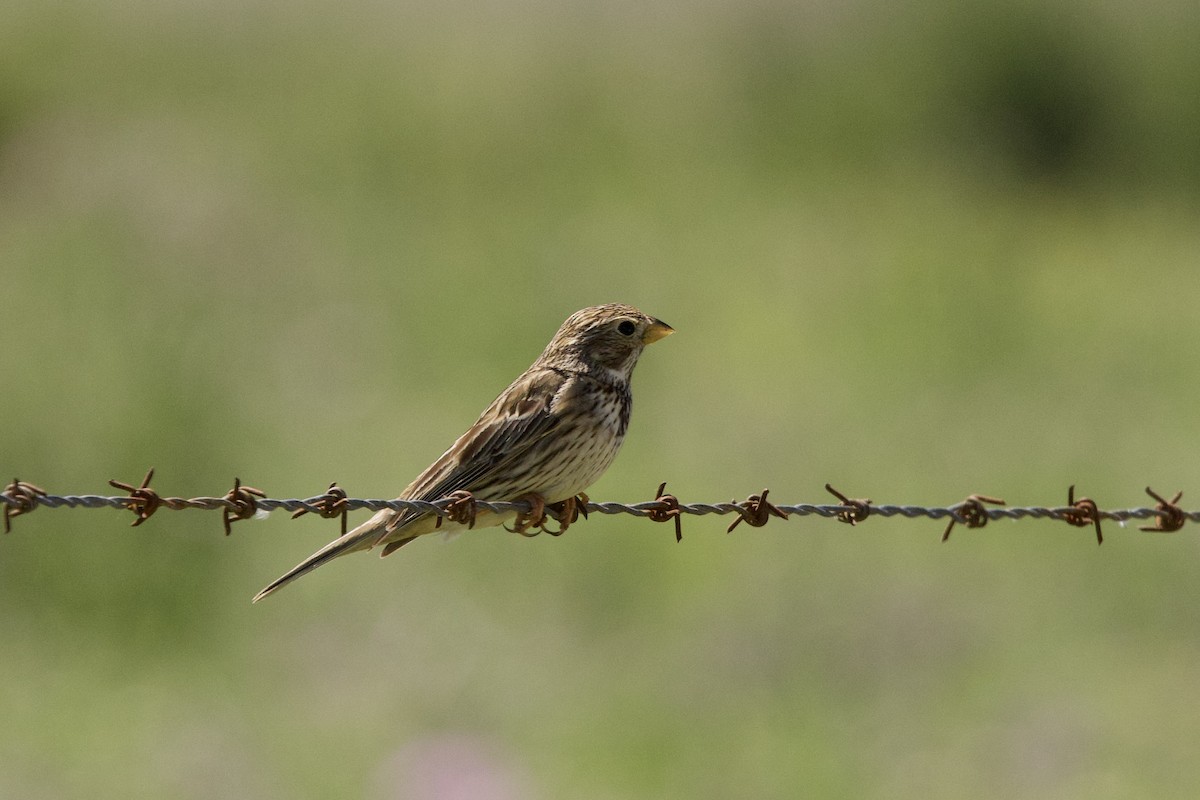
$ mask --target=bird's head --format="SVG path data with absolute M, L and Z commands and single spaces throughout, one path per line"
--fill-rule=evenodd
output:
M 577 371 L 608 374 L 616 378 L 627 380 L 645 346 L 675 332 L 669 325 L 631 306 L 622 304 L 607 304 L 583 309 L 573 314 L 564 322 L 539 359 L 546 366 Z

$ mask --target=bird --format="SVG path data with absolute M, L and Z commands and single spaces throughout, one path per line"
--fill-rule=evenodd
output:
M 481 509 L 466 519 L 413 510 L 382 509 L 362 524 L 317 551 L 254 596 L 255 603 L 309 572 L 341 556 L 382 545 L 382 557 L 421 536 L 439 530 L 451 533 L 470 527 L 489 527 L 517 520 L 516 530 L 523 533 L 548 504 L 571 503 L 608 469 L 625 439 L 632 409 L 631 374 L 645 346 L 674 333 L 672 326 L 629 305 L 612 303 L 585 308 L 569 316 L 537 359 L 483 411 L 477 421 L 400 493 L 397 499 L 433 502 L 452 496 L 489 501 L 527 501 L 533 510 L 530 517 Z

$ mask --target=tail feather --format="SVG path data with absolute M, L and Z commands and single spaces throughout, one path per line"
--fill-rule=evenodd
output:
M 359 526 L 320 549 L 295 567 L 267 586 L 254 597 L 252 602 L 256 603 L 291 582 L 325 564 L 343 555 L 371 548 L 379 541 L 381 530 L 390 517 L 383 514 L 377 514 Z

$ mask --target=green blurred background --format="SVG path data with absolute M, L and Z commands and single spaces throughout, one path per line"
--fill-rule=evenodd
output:
M 307 0 L 63 3 L 10 0 L 0 14 L 0 266 L 3 276 L 0 472 L 64 493 L 107 492 L 107 478 L 136 481 L 152 464 L 167 495 L 222 495 L 235 475 L 277 497 L 316 495 L 335 479 L 355 496 L 393 497 L 537 354 L 567 313 L 596 302 L 633 302 L 679 330 L 642 358 L 631 437 L 593 499 L 642 501 L 662 479 L 685 501 L 739 499 L 768 485 L 780 502 L 828 502 L 823 483 L 878 501 L 944 505 L 981 491 L 1021 505 L 1064 504 L 1069 483 L 1107 508 L 1145 505 L 1144 485 L 1199 501 L 1200 6 L 1193 2 L 628 2 Z M 525 540 L 494 530 L 415 545 L 383 563 L 364 555 L 340 561 L 253 608 L 253 592 L 335 534 L 335 523 L 315 519 L 242 522 L 224 539 L 217 514 L 164 512 L 135 530 L 126 512 L 38 510 L 0 541 L 0 797 L 7 798 L 1055 798 L 1195 797 L 1200 785 L 1200 564 L 1195 530 L 1164 537 L 1109 525 L 1101 549 L 1090 532 L 1051 522 L 997 523 L 939 544 L 939 522 L 872 519 L 858 528 L 807 518 L 724 534 L 725 520 L 688 518 L 680 545 L 668 527 L 626 517 L 593 518 L 560 539 Z

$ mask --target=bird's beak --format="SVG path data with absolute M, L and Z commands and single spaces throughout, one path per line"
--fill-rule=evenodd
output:
M 642 340 L 644 344 L 649 344 L 659 340 L 673 333 L 675 329 L 660 320 L 654 319 L 644 332 Z

